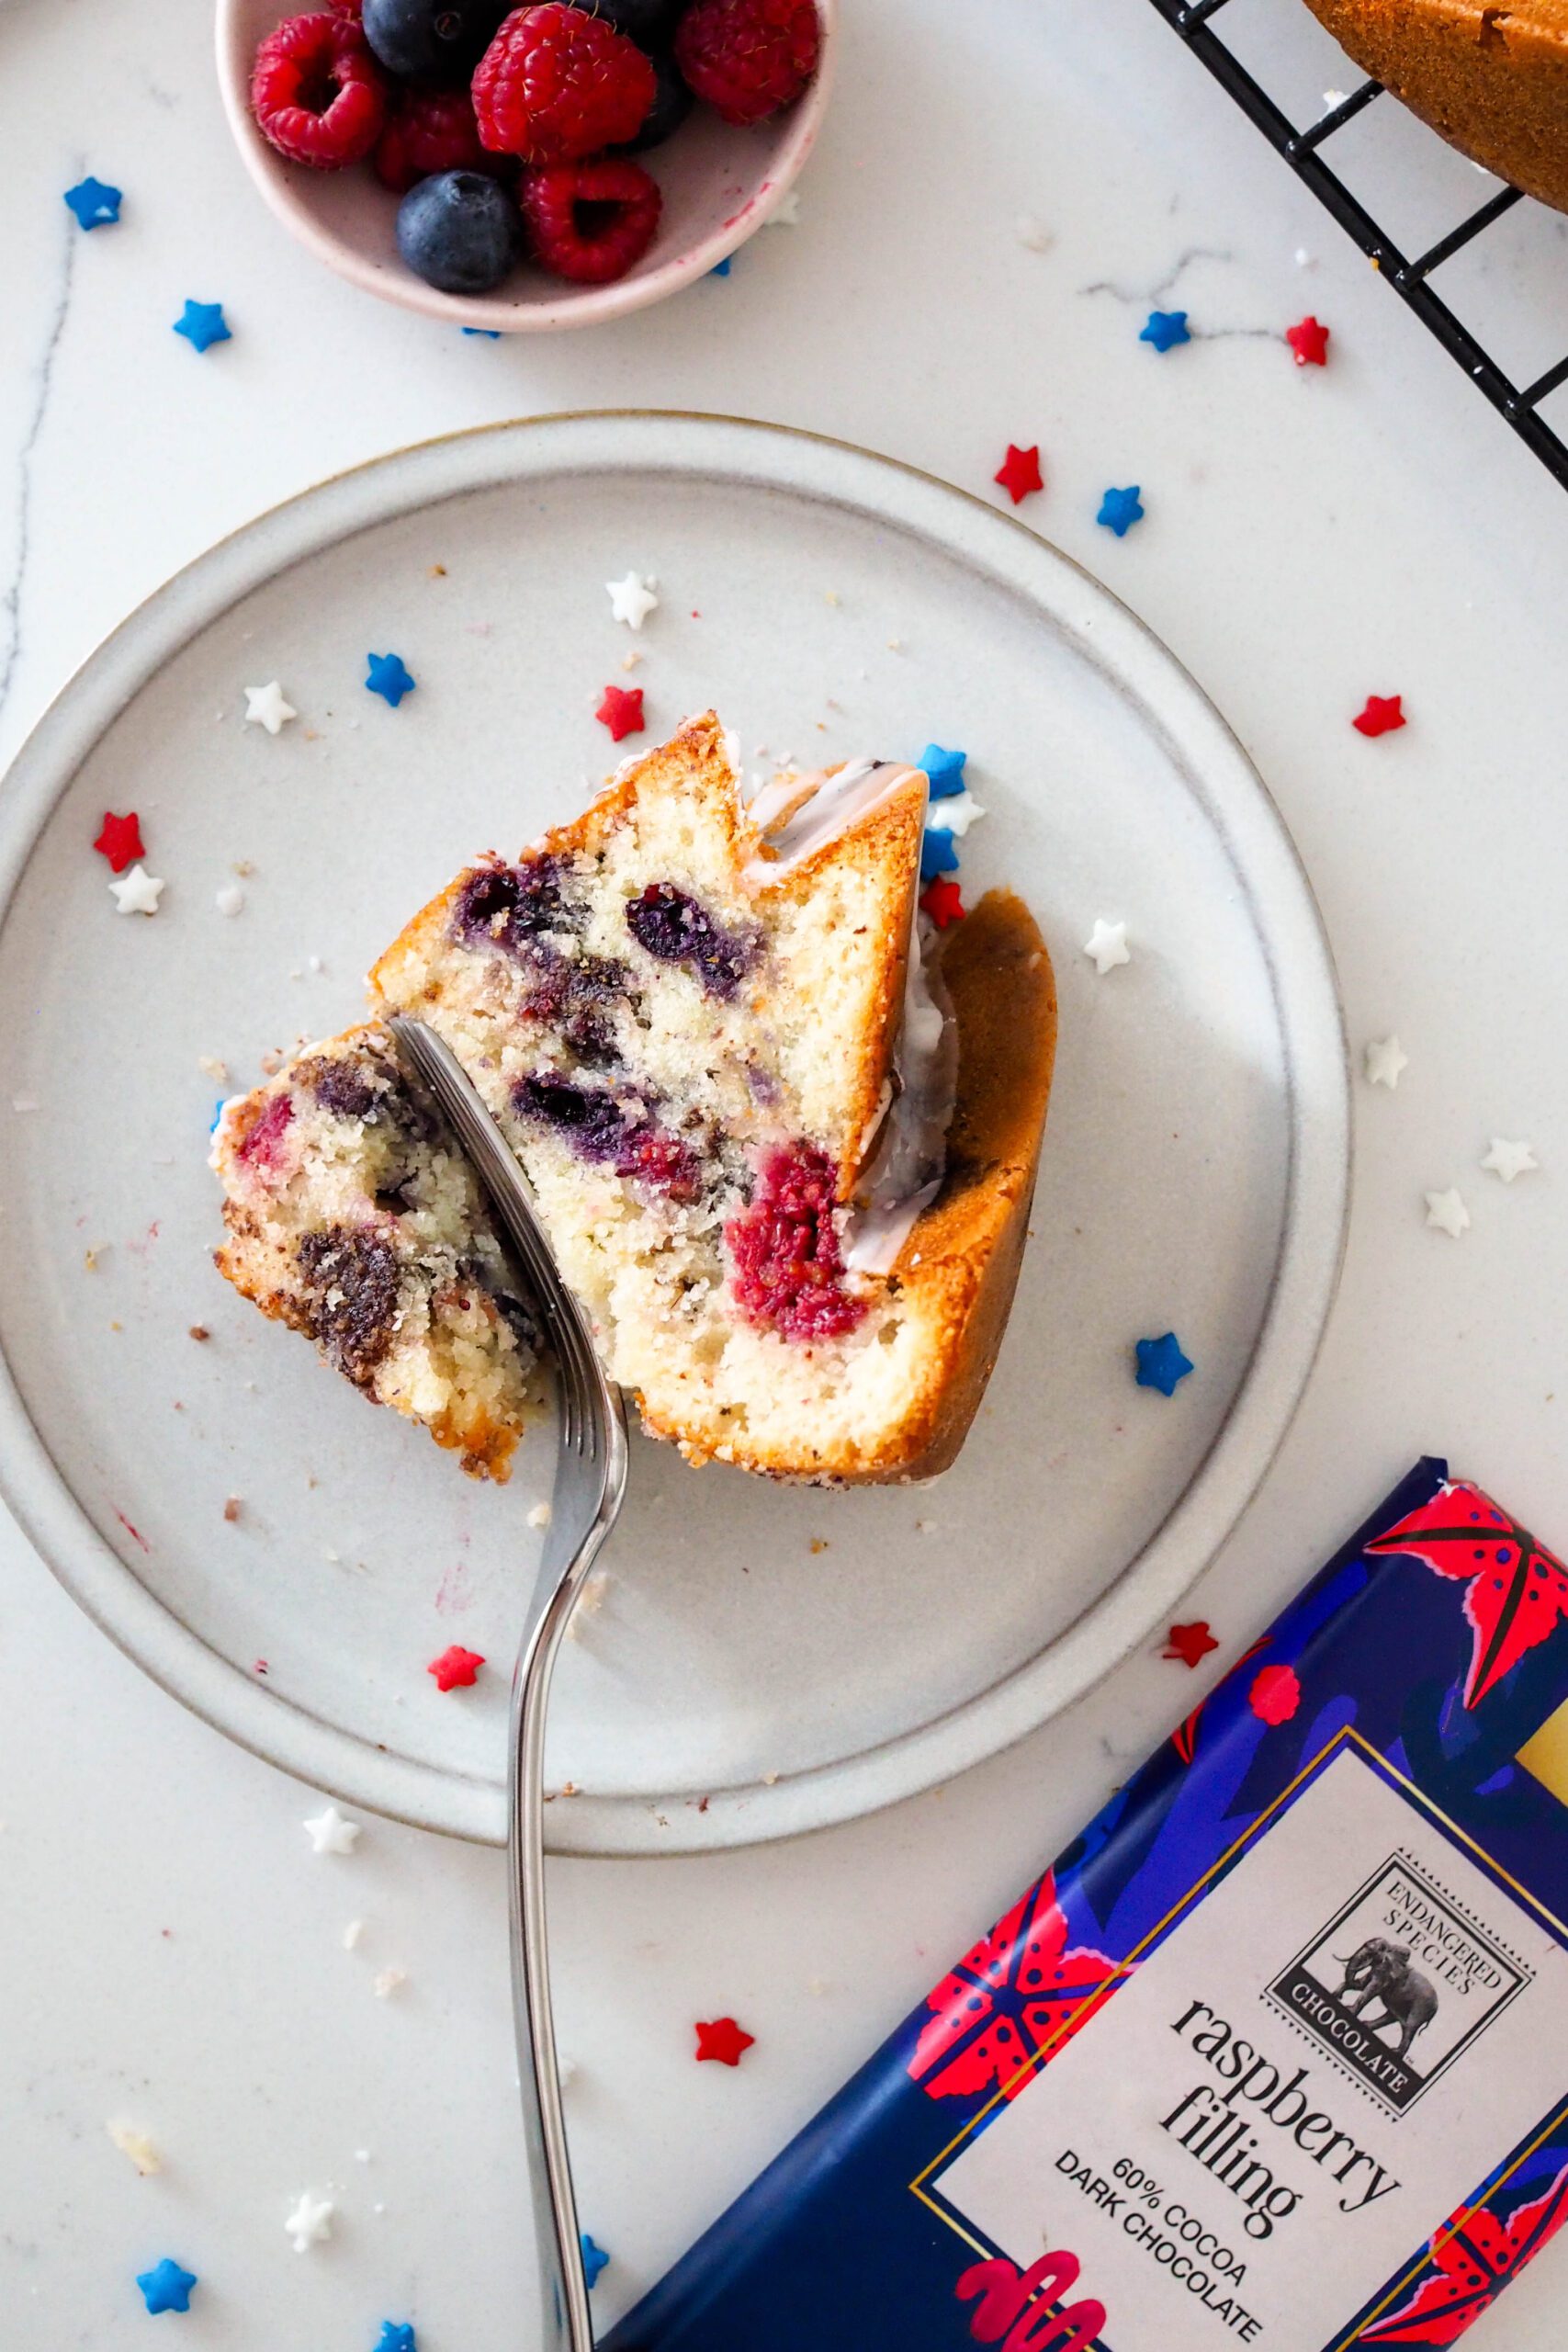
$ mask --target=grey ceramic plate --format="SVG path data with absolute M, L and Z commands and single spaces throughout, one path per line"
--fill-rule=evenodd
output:
M 532 421 L 421 446 L 322 485 L 215 548 L 130 618 L 71 683 L 17 762 L 0 817 L 0 1114 L 7 1202 L 0 1230 L 0 1453 L 7 1498 L 68 1589 L 161 1683 L 246 1745 L 344 1799 L 462 1835 L 501 1837 L 505 1669 L 538 1541 L 526 1512 L 549 1486 L 549 1432 L 528 1447 L 509 1489 L 484 1489 L 228 1293 L 209 1266 L 218 1207 L 205 1157 L 216 1057 L 248 1084 L 264 1051 L 353 1019 L 367 963 L 416 905 L 479 847 L 512 848 L 574 808 L 615 755 L 592 712 L 635 645 L 652 730 L 713 701 L 752 755 L 918 754 L 928 739 L 965 747 L 986 820 L 963 843 L 964 887 L 1010 880 L 1036 908 L 1059 967 L 1062 1044 L 1032 1242 L 1001 1363 L 961 1463 L 933 1488 L 829 1496 L 773 1487 L 639 1441 L 604 1601 L 567 1658 L 554 1713 L 552 1839 L 561 1850 L 645 1852 L 761 1838 L 839 1820 L 947 1777 L 1061 1709 L 1165 1621 L 1263 1476 L 1305 1383 L 1335 1284 L 1347 1200 L 1347 1071 L 1331 967 L 1311 895 L 1273 807 L 1225 725 L 1166 650 L 1102 588 L 1010 517 L 931 480 L 836 443 L 728 420 L 634 413 Z M 154 920 L 117 915 L 91 845 L 104 808 L 137 808 L 164 902 Z M 1169 1401 L 1132 1385 L 1132 1343 L 1174 1325 L 1198 1369 Z M 663 603 L 638 639 L 613 622 L 603 582 L 632 567 L 657 574 Z M 277 677 L 302 717 L 276 740 L 243 722 L 243 688 Z M 1134 961 L 1100 979 L 1079 950 L 1097 915 L 1129 922 Z M 423 1668 L 452 1640 L 495 1662 L 473 1690 L 440 1695 Z M 362 685 L 367 651 L 400 653 L 419 686 L 395 713 Z M 213 905 L 237 862 L 250 866 L 237 919 Z

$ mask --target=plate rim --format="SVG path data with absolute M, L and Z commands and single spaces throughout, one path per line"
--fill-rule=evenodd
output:
M 360 530 L 483 487 L 475 481 L 388 503 L 378 514 L 308 537 L 226 586 L 223 568 L 343 487 L 379 474 L 391 479 L 423 455 L 513 435 L 536 462 L 516 468 L 510 480 L 550 473 L 549 445 L 580 427 L 592 438 L 633 427 L 671 447 L 663 469 L 747 479 L 708 446 L 728 436 L 786 450 L 772 485 L 844 501 L 790 474 L 787 452 L 795 444 L 942 506 L 1088 593 L 1092 617 L 1055 622 L 1151 723 L 1174 716 L 1170 745 L 1193 780 L 1213 787 L 1213 761 L 1228 773 L 1236 808 L 1203 808 L 1211 822 L 1251 812 L 1254 854 L 1272 866 L 1260 934 L 1292 1074 L 1290 1146 L 1279 1249 L 1258 1337 L 1224 1419 L 1168 1510 L 1111 1585 L 1036 1655 L 917 1728 L 775 1781 L 707 1792 L 701 1811 L 690 1793 L 579 1797 L 547 1818 L 549 1850 L 579 1856 L 652 1856 L 765 1842 L 858 1817 L 913 1795 L 1010 1747 L 1103 1681 L 1180 1601 L 1237 1525 L 1269 1473 L 1308 1386 L 1337 1291 L 1348 1236 L 1351 1168 L 1350 1073 L 1342 1001 L 1325 922 L 1303 859 L 1269 787 L 1223 714 L 1159 636 L 1093 573 L 1020 518 L 923 468 L 810 428 L 694 410 L 618 407 L 496 419 L 420 439 L 328 474 L 221 535 L 138 602 L 68 675 L 0 777 L 0 922 L 55 806 L 101 734 L 169 659 L 268 578 Z M 86 1517 L 25 1406 L 0 1339 L 0 1493 L 47 1566 L 94 1623 L 159 1686 L 238 1745 L 313 1788 L 410 1825 L 495 1845 L 504 1841 L 504 1793 L 499 1782 L 378 1749 L 244 1675 L 143 1587 Z M 1084 631 L 1100 620 L 1142 666 L 1136 684 Z M 587 460 L 620 471 L 651 461 L 610 445 Z M 217 582 L 198 615 L 182 610 L 207 573 Z

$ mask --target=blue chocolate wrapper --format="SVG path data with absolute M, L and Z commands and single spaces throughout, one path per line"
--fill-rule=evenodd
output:
M 605 2352 L 942 2352 L 980 2342 L 1013 2352 L 1203 2352 L 1236 2340 L 1286 2352 L 1450 2346 L 1568 2215 L 1568 1569 L 1483 1492 L 1424 1460 L 1091 1824 L 608 2338 Z

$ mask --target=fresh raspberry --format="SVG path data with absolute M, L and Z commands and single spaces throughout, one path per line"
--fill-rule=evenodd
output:
M 805 88 L 817 66 L 821 36 L 814 0 L 694 0 L 677 26 L 675 59 L 688 85 L 728 122 L 743 126 L 755 123 L 794 101 Z
M 561 164 L 525 173 L 519 200 L 537 259 L 544 267 L 560 277 L 581 284 L 604 284 L 623 277 L 648 251 L 658 228 L 661 207 L 660 188 L 646 171 L 629 160 L 606 160 L 585 164 Z
M 335 169 L 363 159 L 374 148 L 387 117 L 388 84 L 357 24 L 340 14 L 323 12 L 289 18 L 262 41 L 257 49 L 251 85 L 251 103 L 259 127 L 269 142 L 290 161 L 320 169 Z
M 474 74 L 472 88 L 481 141 L 491 151 L 514 153 L 527 163 L 543 165 L 569 163 L 635 137 L 654 104 L 658 85 L 652 62 L 632 40 L 600 19 L 559 0 L 543 0 L 543 4 L 519 8 L 504 20 Z
M 471 100 L 464 90 L 413 91 L 388 119 L 374 151 L 374 168 L 382 184 L 400 196 L 424 177 L 453 169 L 483 170 L 494 168 L 480 143 Z

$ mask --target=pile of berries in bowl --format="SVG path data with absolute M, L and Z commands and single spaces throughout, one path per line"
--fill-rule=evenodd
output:
M 832 0 L 544 0 L 509 8 L 505 0 L 320 0 L 312 11 L 276 22 L 276 0 L 220 0 L 220 61 L 229 109 L 254 172 L 286 219 L 344 273 L 423 310 L 501 327 L 576 323 L 646 302 L 714 266 L 775 208 L 810 147 L 826 93 L 825 52 Z M 315 190 L 349 182 L 353 195 L 323 206 Z

